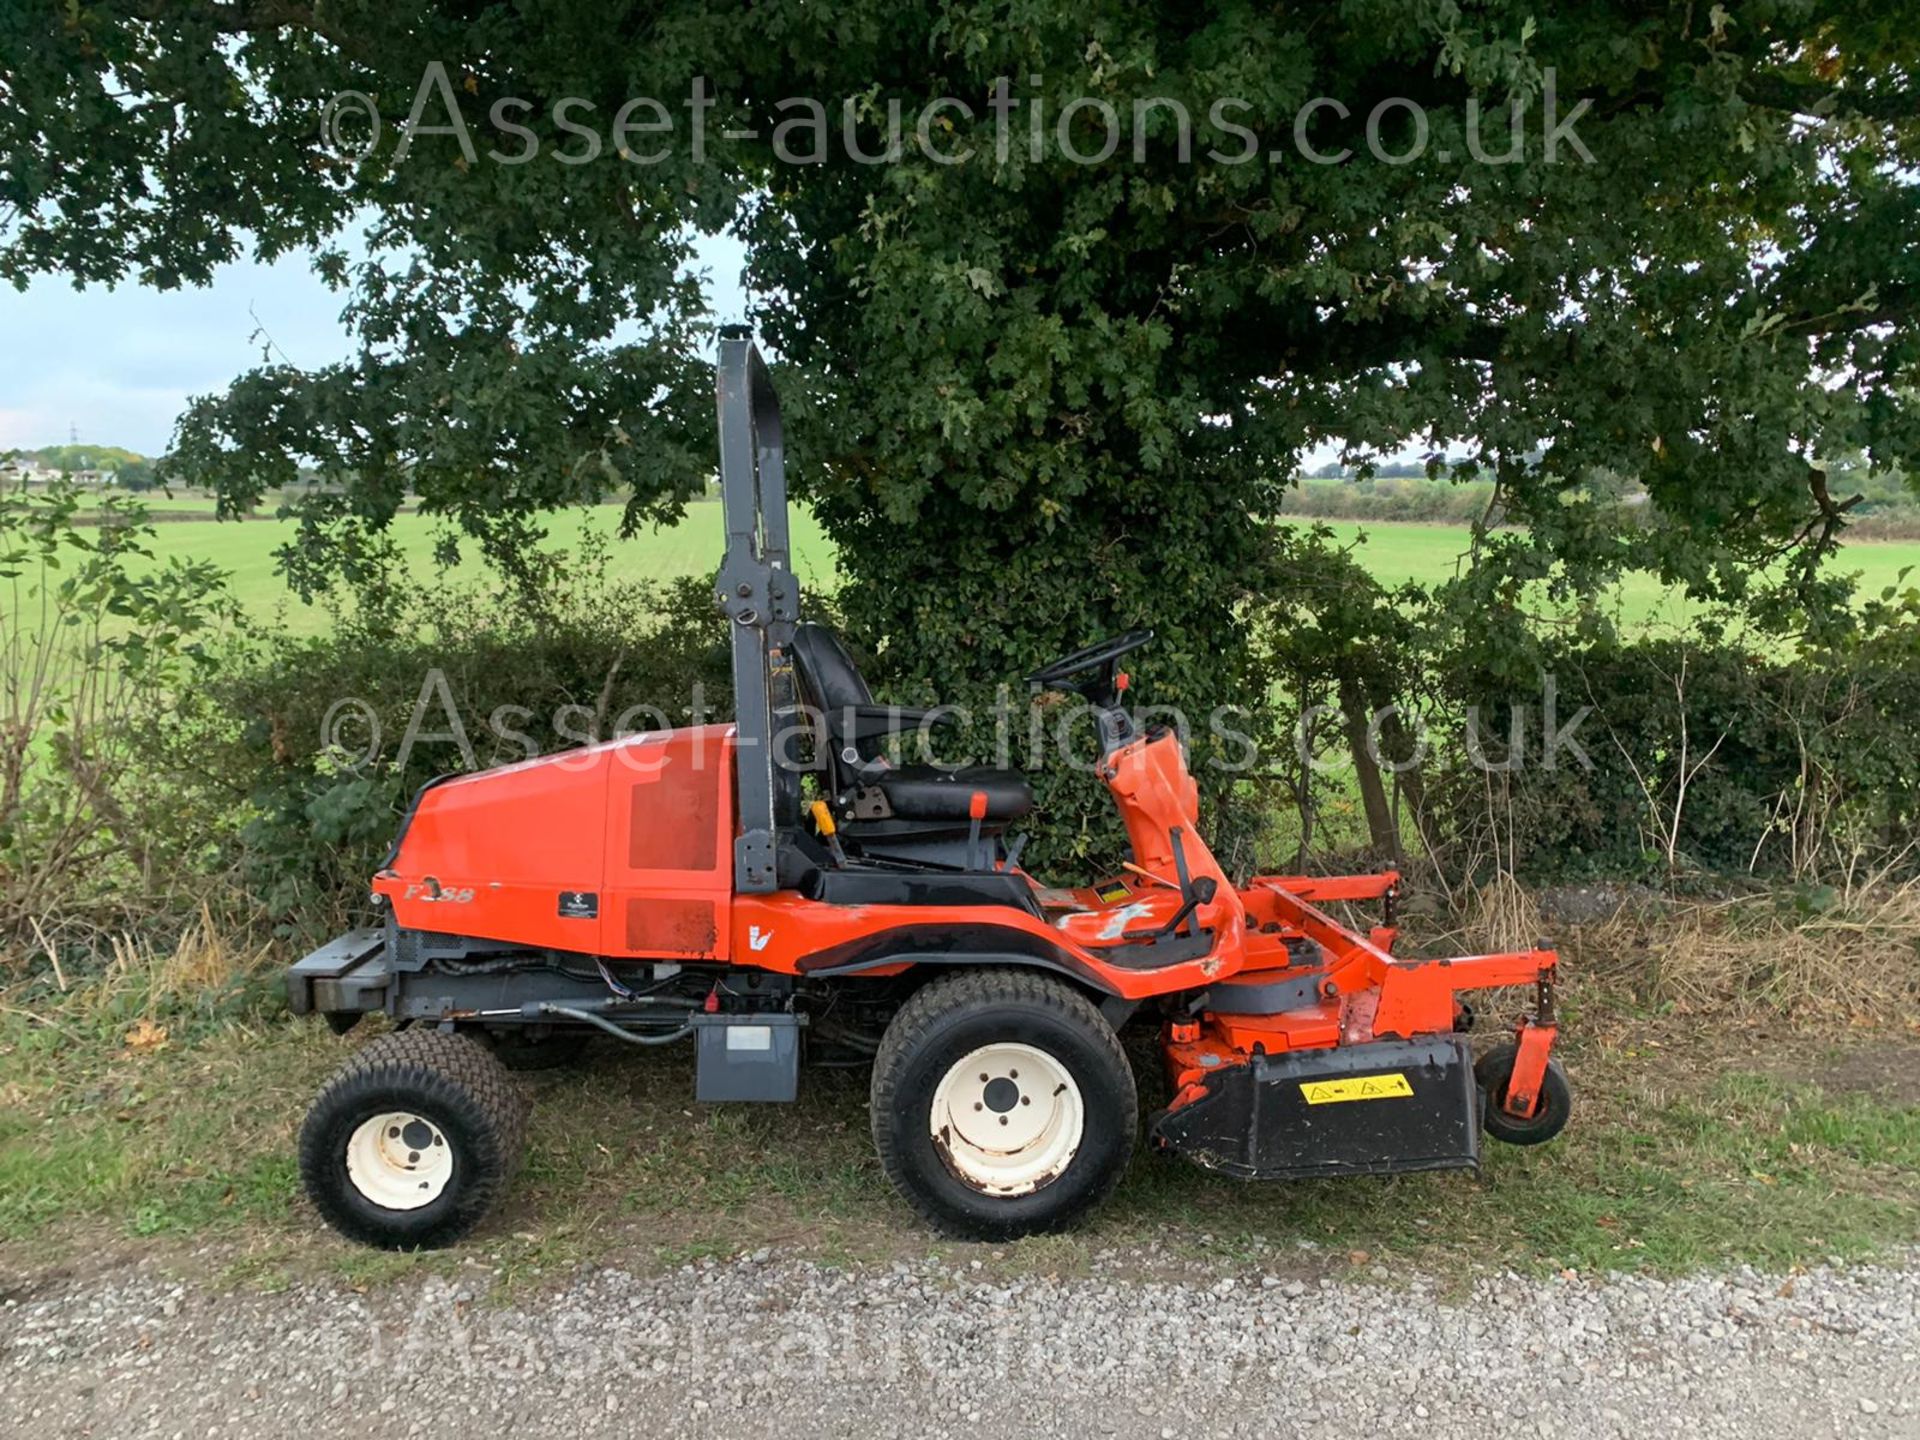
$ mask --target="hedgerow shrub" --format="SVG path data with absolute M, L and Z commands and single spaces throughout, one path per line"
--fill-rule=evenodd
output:
M 173 801 L 156 787 L 130 742 L 134 732 L 163 722 L 172 711 L 171 696 L 194 689 L 212 669 L 218 641 L 237 621 L 220 572 L 206 563 L 154 557 L 145 510 L 113 495 L 96 506 L 69 484 L 40 491 L 18 486 L 0 492 L 0 963 L 14 969 L 35 956 L 96 949 L 102 938 L 169 918 L 193 887 L 174 854 L 157 842 L 153 818 Z
M 235 646 L 170 724 L 148 731 L 144 757 L 182 796 L 176 826 L 197 828 L 205 845 L 227 854 L 246 893 L 284 932 L 307 939 L 340 926 L 365 901 L 367 885 L 416 790 L 435 775 L 501 764 L 636 730 L 733 716 L 725 630 L 704 583 L 651 584 L 608 580 L 603 556 L 589 546 L 512 589 L 448 588 L 390 572 L 335 605 L 334 625 L 323 634 L 256 633 Z
M 1282 514 L 1319 518 L 1418 523 L 1468 523 L 1487 518 L 1495 489 L 1491 481 L 1452 482 L 1422 478 L 1393 477 L 1362 480 L 1332 480 L 1312 479 L 1301 482 L 1284 502 Z
M 727 636 L 705 585 L 615 582 L 598 546 L 547 559 L 505 588 L 455 587 L 376 552 L 316 636 L 242 623 L 210 570 L 150 563 L 137 514 L 81 528 L 66 503 L 5 511 L 9 609 L 5 764 L 0 766 L 0 918 L 14 943 L 83 946 L 123 930 L 175 932 L 211 901 L 220 915 L 263 917 L 293 939 L 324 937 L 351 919 L 413 793 L 435 774 L 500 764 L 628 730 L 732 717 Z M 1342 846 L 1396 850 L 1401 822 L 1313 829 L 1344 781 L 1322 764 L 1352 742 L 1338 724 L 1318 731 L 1304 760 L 1292 727 L 1302 707 L 1405 707 L 1400 730 L 1384 733 L 1397 760 L 1423 722 L 1429 735 L 1423 763 L 1392 780 L 1391 800 L 1415 811 L 1414 843 L 1452 876 L 1662 878 L 1692 870 L 1808 880 L 1866 864 L 1909 864 L 1920 845 L 1920 595 L 1890 596 L 1863 609 L 1857 630 L 1821 646 L 1769 652 L 1712 637 L 1622 639 L 1606 634 L 1547 634 L 1487 612 L 1465 625 L 1416 591 L 1385 592 L 1311 527 L 1287 527 L 1274 571 L 1256 578 L 1263 602 L 1246 610 L 1247 653 L 1212 658 L 1268 702 L 1231 720 L 1260 744 L 1262 765 L 1231 773 L 1211 764 L 1229 745 L 1189 714 L 1208 838 L 1230 869 L 1351 862 Z M 1049 879 L 1108 869 L 1125 853 L 1103 786 L 1050 742 L 1042 747 L 1028 864 Z M 1179 705 L 1184 670 L 1198 661 L 1174 635 L 1138 656 L 1136 695 L 1144 705 Z M 909 645 L 897 642 L 876 656 L 869 674 L 904 703 L 929 703 Z M 1542 699 L 1550 676 L 1561 727 L 1592 707 L 1550 766 L 1541 747 Z M 994 722 L 983 714 L 942 748 L 943 759 L 990 758 Z M 1270 816 L 1289 804 L 1305 816 L 1295 855 L 1276 843 Z M 1019 738 L 1035 713 L 1016 676 L 1008 676 L 1006 722 Z M 1506 737 L 1517 715 L 1527 748 L 1510 768 Z
M 1428 775 L 1429 826 L 1444 866 L 1466 879 L 1494 864 L 1527 879 L 1665 878 L 1699 872 L 1807 880 L 1887 864 L 1912 868 L 1920 838 L 1920 625 L 1910 603 L 1905 615 L 1880 617 L 1840 644 L 1789 654 L 1698 637 L 1545 641 L 1536 650 L 1533 683 L 1525 683 L 1470 644 L 1431 661 L 1446 718 Z M 1558 728 L 1578 742 L 1545 755 L 1542 698 L 1551 684 Z M 1524 742 L 1517 757 L 1508 746 L 1514 735 Z

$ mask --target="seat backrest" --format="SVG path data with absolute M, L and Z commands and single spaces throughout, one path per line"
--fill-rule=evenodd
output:
M 815 622 L 801 622 L 795 626 L 793 645 L 797 668 L 809 702 L 829 716 L 848 707 L 874 704 L 872 693 L 838 636 L 829 628 Z

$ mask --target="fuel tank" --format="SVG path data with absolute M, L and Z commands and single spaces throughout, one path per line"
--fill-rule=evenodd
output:
M 724 960 L 728 955 L 735 808 L 732 790 L 734 727 L 728 724 L 649 732 L 483 772 L 442 778 L 422 789 L 372 887 L 388 899 L 400 926 L 511 944 L 617 957 Z

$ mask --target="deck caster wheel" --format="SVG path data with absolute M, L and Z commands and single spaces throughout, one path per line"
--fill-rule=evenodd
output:
M 1497 1139 L 1514 1145 L 1536 1145 L 1555 1138 L 1565 1127 L 1570 1117 L 1571 1103 L 1570 1087 L 1558 1060 L 1548 1060 L 1535 1115 L 1526 1119 L 1509 1113 L 1501 1107 L 1517 1056 L 1517 1047 L 1509 1043 L 1487 1053 L 1475 1064 L 1475 1077 L 1481 1091 L 1483 1110 L 1483 1131 Z
M 298 1153 L 307 1194 L 328 1223 L 349 1239 L 387 1249 L 427 1249 L 452 1244 L 476 1226 L 503 1194 L 523 1155 L 527 1102 L 509 1072 L 487 1049 L 470 1037 L 412 1028 L 377 1039 L 353 1057 L 319 1093 L 302 1128 Z
M 888 1028 L 875 1060 L 870 1100 L 875 1145 L 891 1182 L 919 1213 L 944 1233 L 961 1238 L 1001 1240 L 1063 1228 L 1097 1205 L 1116 1185 L 1130 1157 L 1137 1128 L 1135 1079 L 1115 1034 L 1086 996 L 1056 980 L 1027 972 L 996 970 L 953 975 L 928 984 L 904 1005 Z

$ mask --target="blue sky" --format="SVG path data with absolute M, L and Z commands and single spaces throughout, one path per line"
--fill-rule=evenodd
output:
M 244 261 L 223 267 L 209 287 L 160 292 L 133 285 L 75 287 L 61 279 L 40 279 L 22 293 L 0 284 L 0 451 L 65 443 L 73 426 L 83 443 L 121 446 L 148 455 L 161 454 L 189 397 L 222 389 L 237 375 L 261 362 L 261 341 L 250 339 L 261 327 L 291 362 L 309 368 L 345 357 L 351 346 L 337 318 L 344 302 L 311 274 L 306 257 L 288 256 L 270 265 Z M 709 271 L 708 297 L 721 319 L 739 318 L 745 303 L 738 281 L 743 255 L 738 244 L 724 238 L 701 243 L 699 265 Z
M 41 278 L 23 292 L 0 286 L 0 354 L 0 450 L 67 442 L 71 425 L 84 443 L 119 445 L 149 455 L 161 453 L 189 396 L 220 389 L 236 375 L 260 362 L 259 344 L 248 339 L 261 325 L 296 364 L 317 365 L 344 357 L 350 348 L 337 319 L 342 303 L 311 274 L 305 258 L 288 256 L 273 264 L 241 263 L 224 266 L 209 287 L 162 292 L 129 284 L 78 288 L 63 279 Z
M 314 277 L 305 256 L 287 256 L 270 265 L 247 261 L 223 266 L 210 286 L 162 292 L 133 285 L 76 287 L 61 279 L 40 279 L 22 293 L 0 284 L 0 452 L 66 443 L 73 427 L 82 443 L 119 446 L 150 456 L 165 452 L 176 419 L 192 396 L 222 390 L 234 377 L 261 362 L 261 329 L 290 361 L 305 368 L 320 366 L 348 355 L 351 345 L 337 318 L 345 302 Z M 747 298 L 739 282 L 745 249 L 727 236 L 699 240 L 695 267 L 707 271 L 709 304 L 719 321 L 743 319 Z M 1309 466 L 1333 457 L 1339 447 L 1323 443 L 1303 458 Z

